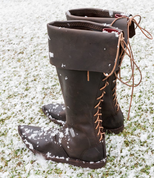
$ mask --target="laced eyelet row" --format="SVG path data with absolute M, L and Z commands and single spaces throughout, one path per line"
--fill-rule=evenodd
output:
M 97 124 L 95 128 L 97 131 L 98 129 L 97 136 L 101 137 L 100 138 L 99 140 L 100 142 L 103 138 L 104 133 L 105 134 L 103 131 L 102 123 L 102 119 L 99 117 L 102 116 L 101 108 L 102 110 L 101 103 L 103 102 L 103 98 L 106 92 L 104 91 L 105 89 L 109 84 L 107 80 L 106 79 L 109 77 L 106 77 L 105 80 L 102 81 L 105 81 L 106 80 L 105 85 L 101 88 L 100 87 L 100 91 L 102 91 L 102 93 L 97 99 L 98 102 L 94 108 L 96 109 L 97 107 L 97 110 L 95 114 L 93 115 L 96 117 L 95 124 Z
M 139 24 L 134 18 L 137 16 L 133 16 L 135 17 L 131 17 L 128 21 L 127 30 L 128 35 L 127 44 L 126 43 L 124 40 L 123 34 L 122 32 L 120 33 L 118 42 L 117 49 L 121 49 L 120 48 L 120 46 L 122 50 L 121 54 L 119 54 L 119 50 L 117 50 L 117 52 L 114 66 L 111 72 L 108 74 L 103 73 L 106 78 L 102 81 L 106 81 L 104 86 L 99 90 L 102 91 L 102 94 L 97 98 L 98 102 L 96 106 L 94 108 L 96 109 L 97 107 L 97 112 L 93 115 L 96 117 L 95 124 L 97 124 L 96 129 L 97 130 L 98 130 L 97 134 L 100 138 L 99 140 L 100 142 L 103 138 L 103 133 L 104 135 L 102 124 L 101 125 L 102 119 L 99 117 L 102 115 L 100 111 L 101 109 L 101 102 L 103 102 L 103 99 L 105 92 L 104 90 L 109 84 L 107 80 L 110 76 L 114 73 L 116 77 L 116 81 L 117 79 L 120 81 L 124 84 L 130 87 L 132 87 L 132 91 L 130 103 L 128 115 L 128 119 L 129 117 L 133 93 L 134 87 L 136 87 L 141 83 L 142 77 L 141 71 L 138 66 L 134 60 L 133 54 L 129 40 L 129 25 L 133 22 L 137 25 L 145 36 L 150 39 L 153 39 L 152 35 L 146 30 L 139 26 Z M 120 73 L 120 69 L 119 71 L 116 75 L 115 71 L 116 67 L 119 57 L 121 60 L 119 67 L 120 68 L 125 54 L 129 55 L 132 72 L 132 74 L 130 78 L 127 82 L 124 82 L 121 78 Z M 139 82 L 135 85 L 134 82 L 134 67 L 136 66 L 139 72 L 141 77 Z M 117 99 L 116 88 L 116 84 L 112 91 L 115 93 L 113 95 L 114 99 L 113 99 L 115 102 L 115 106 L 117 106 L 117 111 L 120 108 Z M 118 19 L 123 18 L 128 18 L 124 16 L 125 17 L 120 17 L 114 20 L 111 24 L 111 27 Z M 87 79 L 89 82 L 89 72 L 87 72 Z M 132 85 L 129 85 L 128 82 L 131 81 L 132 79 Z M 117 76 L 119 73 L 119 77 Z

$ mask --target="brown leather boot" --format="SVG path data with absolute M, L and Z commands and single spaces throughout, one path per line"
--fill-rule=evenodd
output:
M 107 132 L 118 134 L 120 132 L 124 129 L 124 118 L 119 105 L 117 101 L 116 94 L 116 75 L 115 77 L 114 73 L 112 77 L 108 79 L 110 84 L 111 85 L 107 86 L 105 90 L 106 94 L 104 98 L 103 106 L 102 108 L 102 112 L 104 120 L 102 123 L 102 125 Z M 112 11 L 99 9 L 90 8 L 87 8 L 83 9 L 76 9 L 70 10 L 66 12 L 66 16 L 68 20 L 86 20 L 101 23 L 111 24 L 117 17 L 127 16 L 128 18 L 122 18 L 116 21 L 113 25 L 113 26 L 123 30 L 125 34 L 125 40 L 127 43 L 127 39 L 128 35 L 127 32 L 128 24 L 127 20 L 128 21 L 130 15 L 125 15 L 124 13 L 116 11 Z M 65 107 L 65 105 L 56 103 L 56 104 L 50 103 L 52 104 L 44 105 L 42 108 L 42 110 L 46 116 L 48 116 L 50 120 L 57 124 L 62 125 L 63 125 L 66 120 Z M 129 27 L 129 37 L 133 37 L 135 35 L 134 24 L 133 22 Z
M 120 61 L 118 55 L 124 52 L 120 46 L 123 35 L 121 30 L 116 29 L 96 23 L 81 21 L 69 21 L 65 22 L 53 22 L 48 24 L 49 46 L 50 63 L 56 66 L 56 67 L 66 107 L 66 124 L 59 129 L 45 129 L 40 127 L 28 126 L 24 125 L 18 127 L 18 131 L 23 141 L 32 152 L 41 154 L 46 158 L 57 162 L 68 163 L 76 166 L 87 167 L 94 169 L 103 167 L 106 162 L 105 138 L 102 125 L 103 116 L 101 113 L 103 99 L 105 94 L 105 89 L 109 84 L 107 80 L 118 68 Z M 101 50 L 105 48 L 107 50 Z

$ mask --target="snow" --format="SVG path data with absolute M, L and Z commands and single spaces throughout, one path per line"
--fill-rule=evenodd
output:
M 54 53 L 49 52 L 50 59 L 51 58 L 55 57 L 54 56 Z
M 109 16 L 112 17 L 113 17 L 113 11 L 109 10 Z
M 70 0 L 65 1 L 59 0 L 28 0 L 24 1 L 20 0 L 1 0 L 0 5 L 0 76 L 0 133 L 0 178 L 19 177 L 40 178 L 44 177 L 53 178 L 57 177 L 68 178 L 85 177 L 89 178 L 94 177 L 98 178 L 107 177 L 111 178 L 130 177 L 130 178 L 137 177 L 144 178 L 149 177 L 154 178 L 154 88 L 154 40 L 148 40 L 137 28 L 136 32 L 136 36 L 130 40 L 134 54 L 135 60 L 142 72 L 143 78 L 142 82 L 139 86 L 135 88 L 130 117 L 130 119 L 126 120 L 128 111 L 131 89 L 118 81 L 117 90 L 118 99 L 125 118 L 125 130 L 118 135 L 106 135 L 106 144 L 108 157 L 106 166 L 100 169 L 94 170 L 87 168 L 80 168 L 66 164 L 52 162 L 36 155 L 26 148 L 18 134 L 18 125 L 25 124 L 52 128 L 56 130 L 58 126 L 48 120 L 44 115 L 41 110 L 42 105 L 53 102 L 62 104 L 63 100 L 55 68 L 49 62 L 47 23 L 57 20 L 65 20 L 65 10 L 87 7 L 98 8 L 120 11 L 126 14 L 140 14 L 142 17 L 141 26 L 146 29 L 154 35 L 153 29 L 154 25 L 154 1 L 140 0 L 121 1 L 117 0 L 87 0 L 83 1 L 79 0 L 74 1 Z M 130 77 L 129 59 L 125 56 L 122 66 L 122 76 L 125 81 Z M 139 81 L 140 77 L 139 72 L 135 69 L 135 84 Z M 65 64 L 62 64 L 65 68 Z
M 62 69 L 63 68 L 67 66 L 64 64 L 61 65 Z
M 68 78 L 69 77 L 65 76 L 65 80 L 68 80 Z
M 74 128 L 70 128 L 70 132 L 72 137 L 75 137 L 75 133 L 73 129 Z

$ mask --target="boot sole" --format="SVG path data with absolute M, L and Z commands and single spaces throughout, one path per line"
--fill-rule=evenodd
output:
M 74 159 L 67 157 L 68 158 L 55 156 L 54 157 L 48 156 L 47 155 L 40 152 L 34 149 L 31 149 L 29 144 L 27 144 L 23 138 L 22 140 L 28 149 L 34 153 L 34 154 L 38 154 L 43 156 L 46 160 L 50 160 L 58 163 L 65 163 L 79 167 L 85 168 L 96 169 L 104 167 L 106 163 L 107 159 L 105 158 L 99 161 L 95 162 L 90 162 L 82 161 L 78 159 Z M 22 133 L 21 135 L 20 131 L 18 126 L 18 132 L 22 139 Z
M 65 121 L 63 121 L 57 120 L 53 118 L 51 118 L 48 116 L 46 116 L 50 119 L 49 120 L 60 126 L 63 126 L 65 123 Z
M 97 169 L 104 167 L 105 167 L 106 163 L 106 159 L 104 157 L 104 159 L 97 162 L 90 162 L 82 161 L 77 159 L 73 159 L 68 157 L 69 158 L 59 157 L 47 157 L 47 155 L 45 154 L 43 154 L 35 150 L 32 150 L 29 148 L 34 154 L 38 154 L 43 156 L 46 160 L 50 160 L 58 163 L 65 163 L 75 166 L 84 168 Z M 29 146 L 27 145 L 26 145 L 27 147 Z
M 65 163 L 75 166 L 84 168 L 97 169 L 104 167 L 105 167 L 106 163 L 106 159 L 101 160 L 97 162 L 90 162 L 82 161 L 77 159 L 73 159 L 68 157 L 69 158 L 60 157 L 62 158 L 58 157 L 60 158 L 55 157 L 57 158 L 53 157 L 47 157 L 47 156 L 42 154 L 38 152 L 36 153 L 43 155 L 46 160 L 50 160 L 58 163 Z

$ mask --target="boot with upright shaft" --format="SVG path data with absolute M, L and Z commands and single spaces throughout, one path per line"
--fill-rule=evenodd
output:
M 68 20 L 86 20 L 101 23 L 111 24 L 116 18 L 124 16 L 128 18 L 121 18 L 113 23 L 113 26 L 122 29 L 125 35 L 125 40 L 127 43 L 128 33 L 129 32 L 129 37 L 133 37 L 135 34 L 134 25 L 133 21 L 129 26 L 128 21 L 130 16 L 131 18 L 131 15 L 124 15 L 124 13 L 116 11 L 111 11 L 99 9 L 93 9 L 89 8 L 91 9 L 76 9 L 70 10 L 66 12 L 66 16 Z M 104 131 L 117 134 L 123 130 L 124 126 L 124 118 L 116 97 L 116 79 L 117 79 L 114 73 L 113 74 L 109 79 L 108 77 L 108 84 L 105 89 L 106 94 L 104 97 L 104 102 L 102 103 L 102 107 L 101 114 L 103 115 L 103 119 L 102 126 L 104 127 Z M 48 116 L 50 120 L 60 125 L 63 125 L 66 120 L 65 105 L 56 103 L 56 104 L 52 103 L 50 104 L 42 106 L 42 110 L 46 116 Z M 97 58 L 98 53 L 97 55 L 93 58 Z M 106 50 L 106 48 L 103 49 Z M 128 30 L 129 27 L 129 31 Z
M 105 26 L 101 24 L 85 21 L 67 21 L 65 22 L 53 22 L 48 24 L 49 46 L 50 63 L 56 67 L 58 76 L 62 91 L 66 108 L 65 112 L 66 114 L 66 123 L 59 129 L 50 129 L 38 127 L 22 125 L 18 126 L 18 131 L 25 145 L 34 153 L 38 153 L 42 155 L 47 159 L 52 160 L 57 162 L 68 163 L 76 166 L 87 167 L 94 169 L 103 167 L 106 162 L 106 156 L 105 137 L 102 125 L 105 113 L 102 114 L 103 104 L 102 104 L 106 94 L 105 90 L 108 85 L 110 85 L 111 80 L 109 79 L 113 74 L 119 70 L 119 66 L 122 58 L 118 56 L 124 56 L 123 37 L 123 33 L 122 31 L 109 26 Z M 108 95 L 112 95 L 111 91 Z
M 142 32 L 147 38 L 152 39 L 153 39 L 151 34 L 146 30 L 139 26 L 139 24 L 141 20 L 141 16 L 139 15 L 133 16 L 130 14 L 126 15 L 125 13 L 117 11 L 105 10 L 93 8 L 84 8 L 82 9 L 73 9 L 66 12 L 67 21 L 68 20 L 82 20 L 91 21 L 108 25 L 112 25 L 114 27 L 118 27 L 118 28 L 123 30 L 126 44 L 124 45 L 128 44 L 129 46 L 129 38 L 132 38 L 135 34 L 135 30 L 134 25 L 135 23 L 137 28 L 138 26 Z M 116 93 L 116 85 L 117 75 L 120 71 L 120 67 L 116 74 L 114 72 L 113 74 L 108 80 L 109 85 L 107 86 L 105 90 L 106 94 L 104 98 L 104 102 L 102 104 L 102 108 L 101 112 L 103 116 L 103 120 L 102 125 L 104 127 L 104 131 L 117 134 L 123 130 L 124 126 L 124 118 L 117 100 Z M 44 105 L 42 108 L 43 113 L 48 116 L 50 120 L 60 125 L 64 124 L 64 121 L 66 121 L 65 106 L 64 104 L 52 104 Z M 131 87 L 132 87 L 132 91 L 129 109 L 128 115 L 128 119 L 129 117 L 130 110 L 133 93 L 133 89 L 136 85 L 137 87 L 141 81 L 141 80 L 135 85 L 133 81 L 134 81 L 134 76 L 133 67 L 132 70 L 132 77 L 129 79 L 132 79 L 132 85 L 128 85 L 127 82 L 122 82 L 125 84 Z M 135 17 L 139 17 L 139 22 L 135 21 Z M 133 65 L 135 65 L 139 71 L 140 71 L 137 65 L 133 61 Z M 128 57 L 133 58 L 133 55 Z M 141 71 L 140 74 L 141 76 Z

